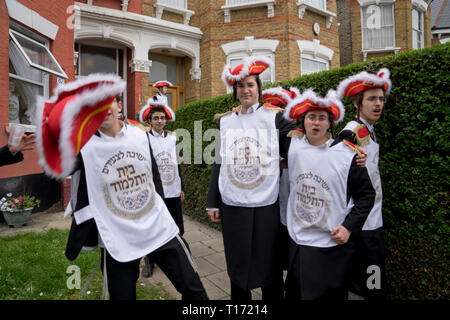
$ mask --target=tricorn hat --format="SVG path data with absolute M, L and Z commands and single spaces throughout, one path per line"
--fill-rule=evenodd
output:
M 376 75 L 363 71 L 355 75 L 351 76 L 344 80 L 339 83 L 337 90 L 337 96 L 341 99 L 344 97 L 353 97 L 359 93 L 368 90 L 372 89 L 379 88 L 383 89 L 387 96 L 390 92 L 391 88 L 390 71 L 386 68 L 381 68 Z
M 273 66 L 273 61 L 266 56 L 251 56 L 249 57 L 245 57 L 243 63 L 239 65 L 232 70 L 230 65 L 225 65 L 222 74 L 222 79 L 228 87 L 233 87 L 234 83 L 243 79 L 250 75 L 259 75 L 267 69 Z
M 314 110 L 323 110 L 331 113 L 335 124 L 343 120 L 345 112 L 345 109 L 341 101 L 336 97 L 336 91 L 330 90 L 325 98 L 316 95 L 316 93 L 311 89 L 307 89 L 302 95 L 292 100 L 288 105 L 285 110 L 284 117 L 289 120 L 299 120 L 303 114 L 309 111 Z
M 116 96 L 123 92 L 127 84 L 120 77 L 114 74 L 104 74 L 96 73 L 75 81 L 60 85 L 55 89 L 53 97 L 47 102 L 44 97 L 37 97 L 36 120 L 37 118 L 36 139 L 39 156 L 39 163 L 47 174 L 58 179 L 68 176 L 73 170 L 76 157 L 82 148 L 103 123 Z
M 284 107 L 288 104 L 291 99 L 291 92 L 283 89 L 282 87 L 271 87 L 273 88 L 269 88 L 262 91 L 262 99 L 264 103 L 268 103 L 279 107 Z
M 153 110 L 157 110 L 165 113 L 167 121 L 174 121 L 175 119 L 175 114 L 173 110 L 165 103 L 165 100 L 149 98 L 146 105 L 139 111 L 139 122 L 146 124 L 148 123 L 149 119 L 150 112 Z
M 173 86 L 172 83 L 166 80 L 162 80 L 155 82 L 153 85 L 153 87 L 159 88 L 165 86 L 171 87 Z

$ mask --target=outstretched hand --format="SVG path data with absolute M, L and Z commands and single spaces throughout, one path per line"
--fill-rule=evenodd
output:
M 16 146 L 8 145 L 8 148 L 11 153 L 14 153 L 24 151 L 31 150 L 34 148 L 35 140 L 35 134 L 31 134 L 29 135 L 23 134 L 20 141 L 19 145 Z M 7 129 L 7 133 L 9 136 L 9 132 Z

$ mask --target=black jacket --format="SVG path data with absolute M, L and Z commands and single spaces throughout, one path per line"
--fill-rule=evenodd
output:
M 0 148 L 0 166 L 12 164 L 22 161 L 24 158 L 23 159 L 23 154 L 20 152 L 18 152 L 14 155 L 13 156 L 8 147 L 8 145 L 3 146 L 5 147 Z

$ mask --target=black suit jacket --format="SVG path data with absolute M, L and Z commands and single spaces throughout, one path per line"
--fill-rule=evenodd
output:
M 20 152 L 18 152 L 14 155 L 13 156 L 8 147 L 8 145 L 3 146 L 5 147 L 0 148 L 0 166 L 12 164 L 22 161 L 24 158 L 23 159 L 23 154 Z

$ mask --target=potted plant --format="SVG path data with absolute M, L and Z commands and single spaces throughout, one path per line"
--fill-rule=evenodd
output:
M 40 206 L 40 201 L 33 196 L 23 195 L 17 197 L 13 197 L 11 193 L 9 193 L 0 200 L 0 209 L 2 212 L 5 220 L 10 227 L 21 227 L 27 224 L 29 218 L 33 209 Z

